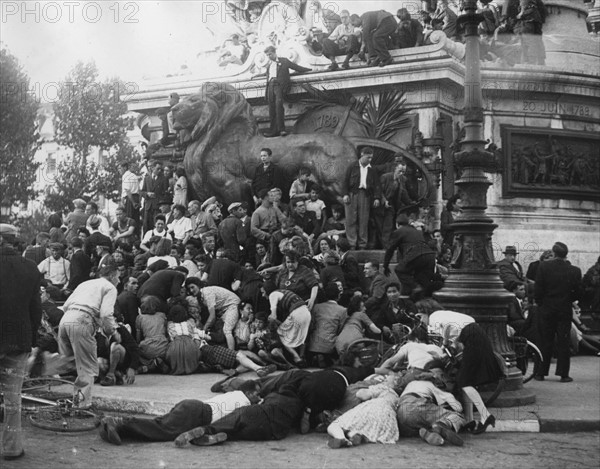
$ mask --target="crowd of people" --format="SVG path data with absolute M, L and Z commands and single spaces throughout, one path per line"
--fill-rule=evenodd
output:
M 156 160 L 145 175 L 137 176 L 123 163 L 121 204 L 111 225 L 94 201 L 74 200 L 71 213 L 50 215 L 47 230 L 20 244 L 13 225 L 0 224 L 2 240 L 2 367 L 16 371 L 4 399 L 14 399 L 24 375 L 75 373 L 76 403 L 83 408 L 91 406 L 94 386 L 133 385 L 139 373 L 181 374 L 218 371 L 230 376 L 252 370 L 261 378 L 256 386 L 230 397 L 249 405 L 228 415 L 209 413 L 205 403 L 185 403 L 154 423 L 105 420 L 101 435 L 110 442 L 120 441 L 120 435 L 156 435 L 160 439 L 212 444 L 235 438 L 282 438 L 302 418 L 330 433 L 332 447 L 353 446 L 365 441 L 388 443 L 418 433 L 427 443 L 462 442 L 456 433 L 465 425 L 477 434 L 495 423 L 476 391 L 478 385 L 498 381 L 503 373 L 485 333 L 470 317 L 446 310 L 430 297 L 443 283 L 452 259 L 452 223 L 460 213 L 460 195 L 449 199 L 440 230 L 427 231 L 426 224 L 401 209 L 410 201 L 403 174 L 406 166 L 400 159 L 388 164 L 383 175 L 371 164 L 373 149 L 365 147 L 345 174 L 343 205 L 326 206 L 307 168 L 300 168 L 296 179 L 287 185 L 284 171 L 273 162 L 271 149 L 262 148 L 252 182 L 254 200 L 231 203 L 223 220 L 220 203 L 213 196 L 206 201 L 190 200 L 185 174 L 179 167 L 175 173 Z M 501 280 L 515 296 L 508 313 L 509 329 L 540 344 L 545 363 L 535 374 L 539 381 L 548 375 L 555 342 L 558 350 L 557 376 L 569 383 L 569 337 L 574 326 L 578 350 L 598 352 L 598 345 L 572 312 L 586 289 L 598 307 L 598 263 L 584 275 L 567 260 L 568 247 L 559 241 L 523 274 L 515 246 L 507 246 L 498 265 Z M 352 345 L 368 337 L 393 343 L 399 323 L 414 328 L 418 314 L 424 324 L 442 313 L 436 324 L 452 324 L 443 334 L 453 348 L 464 348 L 463 361 L 452 396 L 445 376 L 431 372 L 445 352 L 420 335 L 400 349 L 397 355 L 377 369 L 362 366 Z M 368 247 L 369 229 L 378 229 L 386 250 L 382 265 L 372 259 L 360 267 L 355 250 Z M 459 401 L 477 406 L 481 420 L 469 425 Z M 257 405 L 274 409 L 264 426 L 257 419 L 256 393 L 266 398 Z M 358 382 L 352 405 L 345 407 L 345 391 Z M 191 417 L 173 428 L 167 424 L 183 412 Z M 372 374 L 392 374 L 391 378 L 362 381 Z M 261 431 L 244 430 L 250 421 L 257 421 Z M 336 385 L 325 387 L 320 378 L 337 380 Z M 324 370 L 315 374 L 304 371 L 307 365 Z M 390 265 L 396 252 L 395 278 L 391 276 Z M 409 370 L 401 376 L 396 373 L 398 365 Z M 277 370 L 285 371 L 275 379 L 268 376 Z M 441 413 L 424 412 L 424 408 L 439 409 Z M 337 395 L 319 394 L 336 388 Z M 379 222 L 369 225 L 373 212 Z

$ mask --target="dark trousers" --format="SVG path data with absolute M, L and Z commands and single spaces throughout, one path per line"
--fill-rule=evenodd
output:
M 421 255 L 407 263 L 400 261 L 395 268 L 395 272 L 402 286 L 402 294 L 409 295 L 416 286 L 419 285 L 425 290 L 430 284 L 435 273 L 435 253 Z
M 347 55 L 347 60 L 360 51 L 360 47 L 357 36 L 349 36 L 348 38 L 347 47 L 342 47 L 336 42 L 327 38 L 323 39 L 322 43 L 323 49 L 323 55 L 333 61 L 335 61 L 335 57 L 339 55 Z
M 565 377 L 569 376 L 570 366 L 570 352 L 569 347 L 570 343 L 571 315 L 553 313 L 540 308 L 541 320 L 541 331 L 542 345 L 541 349 L 543 357 L 542 375 L 546 376 L 548 375 L 554 348 L 555 338 L 556 336 L 557 356 L 557 361 L 555 375 Z
M 285 87 L 279 82 L 271 78 L 267 84 L 266 94 L 269 107 L 270 129 L 271 133 L 278 133 L 285 130 L 285 120 L 284 101 Z
M 144 209 L 143 220 L 143 233 L 145 233 L 150 230 L 154 229 L 154 216 L 158 213 L 158 209 L 155 209 L 151 207 L 150 208 L 146 208 Z
M 209 425 L 205 429 L 207 434 L 226 433 L 229 440 L 238 440 L 261 441 L 274 439 L 269 419 L 264 409 L 261 406 L 255 405 L 250 406 L 239 408 L 230 414 Z
M 179 402 L 166 414 L 153 419 L 136 417 L 126 418 L 123 424 L 117 429 L 120 436 L 149 441 L 173 441 L 179 435 L 196 427 L 210 424 L 212 419 L 212 410 L 211 406 L 200 401 L 191 399 Z
M 345 206 L 346 228 L 346 236 L 352 248 L 366 249 L 368 241 L 368 231 L 371 200 L 366 190 L 360 190 L 356 193 L 350 194 L 350 203 Z
M 387 47 L 388 38 L 394 33 L 398 25 L 392 16 L 387 18 L 383 19 L 379 26 L 372 32 L 367 47 L 371 59 L 376 57 L 381 61 L 388 61 L 391 57 Z
M 376 209 L 372 209 L 371 212 L 373 224 L 373 233 L 369 233 L 369 244 L 373 249 L 378 247 L 385 249 L 389 246 L 391 235 L 395 228 L 395 209 L 392 207 L 385 207 L 381 206 Z
M 126 216 L 133 219 L 139 228 L 140 214 L 140 194 L 132 194 L 130 200 L 130 197 L 126 197 L 124 202 L 125 208 Z

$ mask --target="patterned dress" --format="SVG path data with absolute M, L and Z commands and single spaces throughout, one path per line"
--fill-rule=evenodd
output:
M 370 386 L 368 389 L 372 394 L 372 398 L 359 404 L 342 415 L 333 422 L 341 426 L 346 433 L 363 435 L 368 441 L 372 443 L 395 444 L 399 438 L 399 432 L 396 414 L 400 399 L 394 390 L 385 383 Z

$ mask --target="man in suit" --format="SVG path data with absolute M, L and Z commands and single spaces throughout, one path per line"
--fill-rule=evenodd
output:
M 28 358 L 36 339 L 37 332 L 42 316 L 40 289 L 40 273 L 33 262 L 20 256 L 13 246 L 17 239 L 17 228 L 11 225 L 0 224 L 0 283 L 1 287 L 0 300 L 0 390 L 4 395 L 4 416 L 2 426 L 2 438 L 0 445 L 4 459 L 11 460 L 24 457 L 23 434 L 21 430 L 21 391 Z
M 504 253 L 505 258 L 497 262 L 500 277 L 503 282 L 505 288 L 507 289 L 511 282 L 517 282 L 534 283 L 528 280 L 524 277 L 522 267 L 518 261 L 516 261 L 516 256 L 519 255 L 515 246 L 506 246 Z
M 351 248 L 365 249 L 368 242 L 368 225 L 371 207 L 378 208 L 380 204 L 381 194 L 381 186 L 377 180 L 376 170 L 370 166 L 374 152 L 372 147 L 363 147 L 357 162 L 348 167 L 343 182 L 343 200 L 346 211 L 346 234 Z
M 246 242 L 246 231 L 242 222 L 241 219 L 245 214 L 241 202 L 235 202 L 229 205 L 228 210 L 230 215 L 219 224 L 218 231 L 224 248 L 232 252 L 235 261 L 239 261 L 241 257 L 243 247 Z
M 160 201 L 165 199 L 169 187 L 169 183 L 167 179 L 164 175 L 162 164 L 158 161 L 153 164 L 152 174 L 147 174 L 144 178 L 142 190 L 140 192 L 144 200 L 144 212 L 143 219 L 144 233 L 150 230 L 154 227 L 154 216 L 158 213 Z
M 76 237 L 71 243 L 73 249 L 73 253 L 70 259 L 71 266 L 69 284 L 68 282 L 67 290 L 71 292 L 74 291 L 77 286 L 83 282 L 89 280 L 91 270 L 93 265 L 90 257 L 85 254 L 83 250 L 83 241 Z
M 555 258 L 541 263 L 538 269 L 535 284 L 535 299 L 539 307 L 541 330 L 543 363 L 541 372 L 535 375 L 535 379 L 541 381 L 548 375 L 554 348 L 554 342 L 556 337 L 557 356 L 556 375 L 561 377 L 560 382 L 570 382 L 574 380 L 569 376 L 570 366 L 570 335 L 572 316 L 572 303 L 580 299 L 582 275 L 580 269 L 571 265 L 566 259 L 568 252 L 568 248 L 563 242 L 556 242 L 552 248 Z
M 360 291 L 363 286 L 363 275 L 360 269 L 358 261 L 350 252 L 351 246 L 346 238 L 339 238 L 336 242 L 337 250 L 340 256 L 340 265 L 342 268 L 344 274 L 344 278 L 347 290 L 352 294 L 356 291 Z M 341 298 L 345 298 L 345 295 Z
M 435 271 L 436 257 L 436 252 L 425 242 L 422 231 L 416 229 L 408 223 L 408 217 L 404 214 L 400 214 L 397 218 L 396 222 L 399 227 L 392 235 L 391 242 L 386 251 L 384 259 L 384 274 L 389 275 L 389 263 L 395 250 L 398 249 L 397 264 L 395 272 L 402 285 L 402 294 L 409 295 L 419 289 L 425 290 L 429 287 Z
M 508 290 L 515 295 L 511 303 L 509 304 L 507 324 L 514 329 L 517 335 L 523 335 L 527 322 L 527 316 L 525 310 L 524 300 L 526 297 L 526 290 L 524 282 L 515 281 L 511 281 L 508 286 Z
M 272 150 L 269 148 L 262 148 L 260 151 L 260 157 L 261 163 L 256 166 L 252 181 L 252 189 L 254 201 L 258 205 L 261 201 L 259 194 L 265 190 L 268 191 L 276 187 L 282 189 L 282 196 L 286 197 L 284 201 L 288 201 L 287 196 L 289 187 L 287 175 L 284 170 L 272 161 Z
M 275 46 L 269 46 L 264 51 L 270 61 L 267 67 L 266 79 L 267 83 L 266 90 L 266 99 L 269 105 L 270 129 L 270 133 L 264 135 L 268 137 L 286 136 L 285 125 L 284 97 L 287 93 L 290 86 L 290 69 L 294 70 L 300 73 L 305 73 L 311 71 L 311 69 L 300 66 L 285 58 L 278 57 Z

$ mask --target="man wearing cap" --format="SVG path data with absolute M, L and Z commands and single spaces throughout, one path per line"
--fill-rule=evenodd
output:
M 92 389 L 95 376 L 99 374 L 97 355 L 97 346 L 95 335 L 98 328 L 102 327 L 107 336 L 112 335 L 117 325 L 113 314 L 117 297 L 118 271 L 115 264 L 110 264 L 100 269 L 98 278 L 81 283 L 69 297 L 63 307 L 65 313 L 60 322 L 58 336 L 59 351 L 62 356 L 74 358 L 77 371 L 77 378 L 74 384 L 74 402 L 78 408 L 89 408 L 92 403 Z
M 371 207 L 378 208 L 380 204 L 381 194 L 381 186 L 377 180 L 376 170 L 370 166 L 374 152 L 372 147 L 363 147 L 357 162 L 348 167 L 343 182 L 343 201 L 345 205 L 346 227 L 346 234 L 352 248 L 365 249 L 368 242 L 368 225 Z
M 40 276 L 35 264 L 31 261 L 20 256 L 13 247 L 17 237 L 17 229 L 12 225 L 0 224 L 0 390 L 4 395 L 4 418 L 1 426 L 2 434 L 0 448 L 5 460 L 12 460 L 24 456 L 21 426 L 21 391 L 28 358 L 32 348 L 36 345 L 36 333 L 41 323 L 42 313 L 40 291 Z
M 69 243 L 74 237 L 77 237 L 77 232 L 80 227 L 85 227 L 87 222 L 88 216 L 85 212 L 86 204 L 85 200 L 79 198 L 74 200 L 73 199 L 74 210 L 67 215 L 66 220 L 66 224 L 68 228 L 65 234 L 66 239 Z
M 228 211 L 230 215 L 219 224 L 218 231 L 224 247 L 225 249 L 230 251 L 234 261 L 238 262 L 241 256 L 241 252 L 246 242 L 246 231 L 241 219 L 245 214 L 241 202 L 235 202 L 229 205 Z
M 91 215 L 88 220 L 90 228 L 90 236 L 85 240 L 84 249 L 85 254 L 94 260 L 98 261 L 99 259 L 96 254 L 96 246 L 103 245 L 111 247 L 112 243 L 111 238 L 100 231 L 101 219 L 98 215 Z
M 110 225 L 107 219 L 103 216 L 98 213 L 99 211 L 98 205 L 95 202 L 91 201 L 86 204 L 85 212 L 88 216 L 86 227 L 91 234 L 93 230 L 96 230 L 107 237 L 110 236 Z M 94 220 L 99 219 L 100 221 L 99 225 L 95 228 L 92 227 L 90 221 L 95 216 Z
M 567 260 L 568 248 L 563 242 L 556 242 L 552 248 L 554 259 L 540 263 L 536 277 L 535 286 L 535 300 L 539 307 L 542 345 L 541 349 L 543 357 L 542 370 L 533 377 L 540 382 L 548 375 L 556 339 L 557 361 L 555 374 L 561 377 L 560 381 L 566 383 L 574 380 L 569 376 L 570 366 L 570 336 L 573 302 L 581 299 L 581 285 L 582 277 L 581 270 L 577 267 L 573 266 Z
M 52 243 L 49 245 L 51 256 L 47 258 L 38 265 L 38 270 L 51 285 L 53 288 L 49 288 L 48 291 L 52 298 L 56 300 L 63 300 L 64 293 L 70 278 L 70 262 L 62 256 L 64 247 L 61 243 Z
M 523 275 L 523 270 L 520 264 L 516 260 L 516 256 L 519 255 L 515 246 L 506 246 L 505 251 L 503 251 L 505 258 L 497 262 L 497 266 L 499 270 L 499 274 L 506 290 L 511 283 L 512 282 L 525 282 L 526 280 Z

